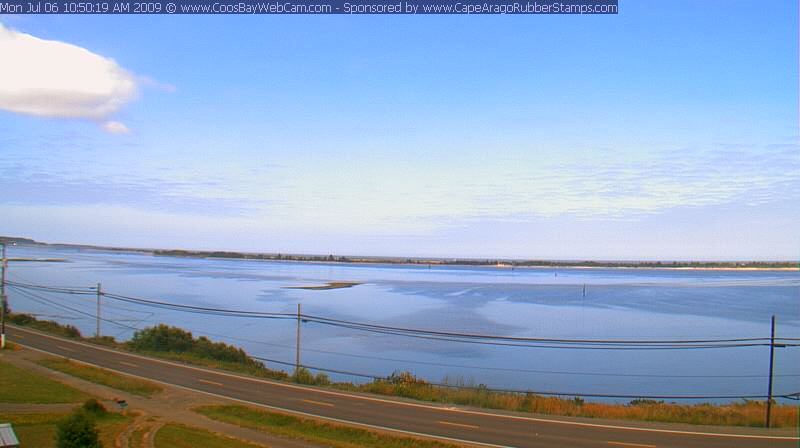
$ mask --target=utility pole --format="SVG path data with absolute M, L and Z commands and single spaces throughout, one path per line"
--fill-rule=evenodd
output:
M 97 283 L 96 292 L 96 331 L 95 336 L 98 340 L 100 337 L 100 324 L 101 316 L 100 318 L 101 308 L 100 310 L 101 302 L 102 290 L 101 283 Z
M 296 361 L 295 374 L 297 375 L 299 371 L 300 365 L 300 357 L 301 325 L 301 305 L 299 302 L 297 305 L 297 312 L 296 335 Z
M 0 276 L 0 349 L 5 349 L 6 343 L 5 321 L 5 317 L 7 305 L 6 290 L 5 288 L 6 284 L 6 269 L 7 267 L 6 242 L 0 243 L 2 247 L 2 260 L 0 270 L 1 271 Z
M 775 316 L 773 315 L 771 319 L 771 327 L 770 350 L 769 376 L 768 389 L 768 397 L 766 407 L 766 418 L 765 427 L 770 428 L 771 411 L 771 407 L 773 386 L 773 372 L 774 360 L 775 338 Z

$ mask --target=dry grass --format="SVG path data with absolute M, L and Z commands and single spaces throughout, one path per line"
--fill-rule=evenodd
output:
M 409 437 L 391 435 L 368 430 L 323 422 L 239 406 L 203 406 L 193 410 L 212 419 L 293 439 L 302 440 L 317 444 L 338 448 L 380 447 L 385 448 L 458 448 L 454 445 L 432 440 L 426 440 Z
M 145 397 L 150 397 L 164 389 L 157 384 L 136 378 L 123 375 L 108 370 L 74 362 L 66 359 L 48 358 L 37 361 L 37 363 L 45 367 L 52 369 L 92 382 Z
M 649 400 L 637 400 L 628 404 L 614 404 L 586 402 L 579 398 L 569 399 L 554 397 L 546 397 L 533 394 L 519 394 L 495 392 L 479 388 L 450 388 L 430 385 L 413 377 L 407 377 L 405 381 L 379 381 L 358 386 L 355 390 L 385 395 L 406 397 L 425 401 L 447 403 L 487 408 L 554 415 L 629 420 L 696 424 L 703 425 L 744 426 L 763 427 L 766 403 L 758 401 L 745 401 L 726 404 L 680 404 L 657 402 Z M 800 416 L 797 405 L 774 404 L 772 408 L 772 426 L 777 427 L 797 427 Z
M 172 423 L 168 423 L 157 432 L 155 438 L 155 444 L 156 448 L 263 448 L 263 446 L 246 442 L 222 435 L 213 433 L 205 430 Z

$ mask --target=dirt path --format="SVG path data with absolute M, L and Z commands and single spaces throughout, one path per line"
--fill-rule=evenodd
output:
M 82 403 L 66 403 L 50 404 L 12 403 L 0 403 L 0 413 L 22 414 L 31 413 L 67 413 L 80 406 Z
M 139 429 L 146 427 L 147 423 L 147 417 L 143 414 L 139 414 L 131 424 L 123 431 L 118 435 L 115 441 L 115 448 L 129 448 L 130 439 L 134 432 Z
M 165 422 L 157 422 L 151 426 L 143 438 L 143 448 L 155 448 L 155 437 L 158 431 L 164 426 Z

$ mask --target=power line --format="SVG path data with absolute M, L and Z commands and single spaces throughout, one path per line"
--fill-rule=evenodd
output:
M 766 399 L 767 395 L 748 395 L 744 394 L 736 395 L 651 395 L 629 394 L 607 394 L 589 393 L 544 391 L 480 387 L 430 382 L 424 384 L 432 386 L 458 389 L 479 390 L 492 392 L 516 394 L 528 394 L 552 396 L 562 396 L 606 398 L 645 399 L 699 400 L 704 399 Z M 300 367 L 312 370 L 341 374 L 378 380 L 388 380 L 387 376 L 382 376 L 301 364 Z M 295 363 L 254 356 L 253 358 L 267 362 L 290 366 L 295 366 Z M 798 394 L 773 395 L 773 397 L 790 398 Z
M 432 340 L 501 346 L 539 348 L 554 348 L 588 350 L 660 350 L 733 348 L 767 346 L 769 338 L 744 338 L 677 340 L 635 340 L 587 339 L 537 338 L 493 335 L 408 328 L 364 323 L 312 315 L 300 315 L 303 321 L 337 327 L 382 334 Z M 102 292 L 105 297 L 135 304 L 202 314 L 207 314 L 234 317 L 246 317 L 284 319 L 296 319 L 298 314 L 290 313 L 266 312 L 195 306 L 140 298 L 118 294 Z M 51 291 L 78 294 L 87 294 L 87 290 L 77 290 L 14 282 L 8 284 L 25 288 L 37 288 Z M 775 338 L 782 341 L 800 341 L 800 338 Z M 793 347 L 800 344 L 783 343 L 782 346 Z
M 44 286 L 52 288 L 67 289 L 79 291 L 87 290 L 92 291 L 97 288 L 94 286 L 76 286 L 72 285 L 68 286 L 64 285 L 37 285 L 24 277 L 17 272 L 14 272 L 13 277 L 20 279 L 22 283 L 30 285 L 40 286 L 40 287 Z
M 218 308 L 206 307 L 178 304 L 168 302 L 151 300 L 104 292 L 102 295 L 109 298 L 132 303 L 170 309 L 187 310 L 201 314 L 214 314 L 237 317 L 279 318 L 289 318 L 296 319 L 297 313 L 260 312 L 260 311 L 239 310 Z
M 618 340 L 583 340 L 503 337 L 447 332 L 432 332 L 421 330 L 375 325 L 313 316 L 301 315 L 302 320 L 331 326 L 385 334 L 456 342 L 548 348 L 600 349 L 615 350 L 722 348 L 770 345 L 761 343 L 743 344 L 733 344 L 729 342 L 760 340 L 764 338 L 749 338 L 681 341 L 689 346 L 675 346 L 676 341 L 636 341 L 639 345 L 632 347 L 625 347 L 620 344 L 633 342 Z M 297 318 L 295 313 L 274 313 L 191 306 L 144 299 L 108 293 L 103 293 L 108 297 L 141 305 L 181 310 L 199 314 L 214 314 L 225 316 L 272 318 Z M 512 393 L 532 393 L 540 395 L 577 396 L 605 398 L 689 399 L 728 399 L 737 398 L 758 399 L 767 397 L 763 395 L 729 395 L 709 396 L 691 395 L 675 396 L 659 395 L 649 396 L 625 394 L 602 394 L 502 389 L 496 389 L 481 387 L 481 390 Z M 29 291 L 24 291 L 26 287 L 44 290 L 50 293 L 61 293 L 70 294 L 60 288 L 14 283 L 7 283 L 17 292 L 39 303 L 63 309 L 93 318 L 96 316 L 51 300 Z M 599 376 L 614 376 L 686 378 L 734 378 L 763 377 L 763 375 L 646 375 L 588 372 L 539 371 L 522 369 L 507 369 L 514 371 L 538 373 L 586 375 Z M 613 343 L 612 347 L 522 344 L 514 342 L 497 342 L 476 339 L 484 336 L 488 338 L 515 341 L 557 342 L 561 344 L 592 343 L 592 344 Z M 385 379 L 385 377 L 349 371 L 306 365 L 300 365 L 308 369 L 375 379 Z M 481 368 L 476 366 L 449 365 L 441 363 L 429 363 L 422 361 L 394 360 L 400 362 L 409 362 L 466 368 Z M 111 319 L 100 319 L 135 331 L 140 329 Z M 251 356 L 255 359 L 286 365 L 296 364 L 273 359 Z M 470 387 L 441 383 L 426 383 L 434 386 L 464 388 Z M 774 395 L 783 398 L 793 398 L 796 394 Z M 335 352 L 328 353 L 360 357 L 364 356 Z M 717 344 L 696 345 L 700 342 L 721 342 Z M 800 340 L 800 338 L 779 338 L 783 340 Z M 799 344 L 781 344 L 785 346 L 796 346 Z M 466 339 L 458 339 L 463 335 L 468 335 Z M 486 368 L 493 370 L 500 370 L 503 368 Z M 322 350 L 312 350 L 323 353 L 327 352 Z M 668 343 L 672 345 L 651 345 Z M 782 376 L 800 376 L 791 374 Z M 223 335 L 217 335 L 224 337 L 235 338 Z M 135 312 L 141 311 L 126 309 Z
M 8 285 L 17 292 L 24 295 L 30 299 L 42 304 L 48 305 L 70 311 L 95 319 L 97 317 L 91 314 L 53 301 L 38 295 L 29 291 L 23 291 L 14 286 Z M 100 318 L 100 320 L 106 322 L 133 330 L 138 330 L 140 329 L 111 319 Z
M 67 311 L 71 313 L 76 313 L 82 315 L 86 315 L 88 314 L 64 305 L 53 302 L 49 300 L 36 295 L 28 291 L 17 290 L 14 286 L 9 286 L 11 289 L 22 295 L 30 300 L 32 300 L 37 303 L 47 306 L 60 309 L 63 311 Z M 84 317 L 75 317 L 74 315 L 70 318 L 77 319 L 84 319 Z
M 6 280 L 6 284 L 10 286 L 15 286 L 23 288 L 41 290 L 71 294 L 86 295 L 95 294 L 95 287 L 86 287 L 76 288 L 58 287 L 48 286 L 31 284 Z
M 533 344 L 467 339 L 463 339 L 433 336 L 386 330 L 382 330 L 351 325 L 339 324 L 322 321 L 310 320 L 304 320 L 326 325 L 388 335 L 401 336 L 420 339 L 473 344 L 496 346 L 519 347 L 554 349 L 595 350 L 641 350 L 645 351 L 656 350 L 680 350 L 703 349 L 732 348 L 763 346 L 769 346 L 768 343 L 717 344 L 709 345 L 683 345 L 661 346 L 622 346 L 616 345 L 606 346 L 594 345 L 590 346 L 580 345 L 567 345 L 563 344 L 555 345 Z M 788 346 L 793 344 L 784 344 Z
M 521 373 L 567 375 L 584 376 L 629 377 L 656 378 L 721 378 L 763 378 L 767 376 L 763 374 L 717 375 L 675 375 L 653 374 L 639 374 L 604 372 L 589 372 L 559 371 L 513 368 L 481 366 L 445 363 L 364 355 L 335 351 L 310 348 L 305 347 L 302 351 L 364 359 L 441 367 L 449 367 L 493 371 L 499 371 Z M 293 345 L 279 344 L 204 331 L 196 332 L 198 334 L 217 337 L 234 341 L 238 341 L 288 349 L 295 349 Z M 800 377 L 800 374 L 775 374 L 774 377 Z
M 471 338 L 465 339 L 429 336 L 412 333 L 413 330 L 405 331 L 381 330 L 379 326 L 367 325 L 346 325 L 328 319 L 320 320 L 315 316 L 300 315 L 303 322 L 314 322 L 326 325 L 383 334 L 409 337 L 423 339 L 486 345 L 538 348 L 553 348 L 599 350 L 665 350 L 688 349 L 721 348 L 728 348 L 769 345 L 764 343 L 697 345 L 680 346 L 650 345 L 641 345 L 630 347 L 616 345 L 600 346 L 601 342 L 595 342 L 595 346 L 576 346 L 561 342 L 556 345 L 485 341 Z M 103 296 L 132 303 L 200 314 L 234 317 L 266 318 L 275 319 L 297 319 L 297 313 L 260 312 L 191 306 L 137 298 L 104 292 Z
M 586 339 L 565 339 L 521 337 L 490 335 L 470 333 L 464 333 L 419 329 L 413 329 L 356 322 L 309 315 L 304 315 L 305 319 L 321 323 L 325 322 L 345 324 L 378 329 L 412 333 L 465 338 L 486 339 L 517 341 L 558 343 L 605 344 L 620 344 L 624 345 L 641 344 L 689 344 L 712 343 L 742 342 L 757 341 L 767 341 L 771 338 L 745 338 L 723 339 L 691 340 L 608 340 Z

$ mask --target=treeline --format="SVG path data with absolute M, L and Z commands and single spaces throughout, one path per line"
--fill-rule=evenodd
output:
M 155 250 L 153 254 L 159 256 L 191 257 L 206 258 L 225 258 L 286 261 L 319 262 L 397 264 L 439 265 L 486 266 L 496 266 L 509 268 L 518 267 L 574 267 L 615 268 L 678 268 L 719 269 L 750 268 L 773 269 L 798 268 L 800 263 L 785 261 L 740 261 L 736 262 L 712 261 L 634 261 L 626 262 L 604 261 L 570 261 L 536 260 L 480 259 L 432 259 L 377 257 L 360 257 L 333 255 L 299 255 L 259 253 L 249 253 L 226 251 Z
M 731 262 L 697 261 L 650 261 L 628 262 L 611 262 L 589 261 L 567 262 L 545 261 L 516 261 L 508 263 L 517 266 L 577 267 L 588 267 L 653 268 L 754 268 L 770 269 L 795 268 L 800 267 L 800 263 L 796 262 L 774 261 L 753 261 Z
M 327 255 L 329 256 L 301 255 L 269 254 L 251 253 L 247 253 L 224 251 L 199 251 L 177 250 L 154 250 L 152 255 L 161 256 L 188 257 L 207 258 L 230 258 L 243 259 L 266 260 L 306 261 L 321 262 L 367 262 L 342 256 Z
M 11 244 L 39 244 L 35 240 L 27 238 L 19 237 L 4 236 L 0 236 L 0 243 Z

